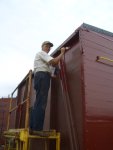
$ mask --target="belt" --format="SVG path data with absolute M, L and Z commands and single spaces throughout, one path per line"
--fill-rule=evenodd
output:
M 40 73 L 45 73 L 51 75 L 51 73 L 47 71 L 36 71 L 38 72 L 35 72 L 35 74 L 38 73 L 42 72 Z

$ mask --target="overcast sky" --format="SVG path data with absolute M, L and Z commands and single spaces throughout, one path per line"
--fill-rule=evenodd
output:
M 7 97 L 16 87 L 28 72 L 31 69 L 33 69 L 33 63 L 36 52 L 40 50 L 40 46 L 43 41 L 48 40 L 52 41 L 54 44 L 53 51 L 77 28 L 84 22 L 88 24 L 102 28 L 109 31 L 113 32 L 113 0 L 0 0 L 0 97 Z

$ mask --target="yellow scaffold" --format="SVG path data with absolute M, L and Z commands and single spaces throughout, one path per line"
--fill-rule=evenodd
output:
M 44 144 L 42 145 L 44 150 L 49 150 L 49 143 L 51 140 L 55 140 L 56 142 L 55 149 L 53 150 L 60 150 L 60 133 L 55 131 L 56 130 L 44 131 L 30 131 L 29 128 L 29 115 L 30 103 L 30 99 L 32 84 L 32 70 L 30 70 L 27 76 L 22 81 L 14 91 L 12 94 L 12 96 L 10 101 L 9 112 L 7 126 L 7 131 L 4 132 L 4 136 L 6 140 L 5 146 L 5 150 L 31 150 L 31 145 L 29 144 L 33 143 L 30 141 L 34 139 L 41 140 Z M 25 123 L 25 128 L 14 129 L 10 129 L 11 115 L 15 110 L 16 112 L 19 107 L 24 105 L 25 103 L 26 105 Z M 19 89 L 21 85 L 23 85 L 24 84 L 26 93 L 24 93 L 25 97 L 22 102 L 18 103 L 17 104 L 15 107 L 11 107 L 13 106 L 12 103 L 13 95 L 15 92 L 15 91 Z M 20 116 L 22 116 L 22 111 L 21 114 Z M 37 144 L 37 148 L 38 150 L 38 146 Z M 17 119 L 20 120 L 20 118 Z
M 7 140 L 6 141 L 5 150 L 30 150 L 30 140 L 33 139 L 42 139 L 44 142 L 44 146 L 45 150 L 49 150 L 48 147 L 48 141 L 51 140 L 55 140 L 56 142 L 56 150 L 60 150 L 60 133 L 58 133 L 54 130 L 50 131 L 35 131 L 32 133 L 29 132 L 29 129 L 9 129 L 9 130 L 4 132 L 4 135 Z

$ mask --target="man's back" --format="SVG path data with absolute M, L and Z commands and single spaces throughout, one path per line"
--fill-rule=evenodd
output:
M 48 62 L 53 59 L 53 58 L 46 53 L 47 52 L 41 51 L 37 53 L 35 57 L 34 64 L 34 72 L 42 71 L 45 72 L 51 72 L 49 65 L 49 63 Z

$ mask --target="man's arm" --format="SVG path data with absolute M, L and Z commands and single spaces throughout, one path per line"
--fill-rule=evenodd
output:
M 59 55 L 51 60 L 50 62 L 49 60 L 49 64 L 53 65 L 53 66 L 58 64 L 60 60 L 64 54 L 66 49 L 67 48 L 63 47 L 62 46 L 61 51 L 60 55 Z

